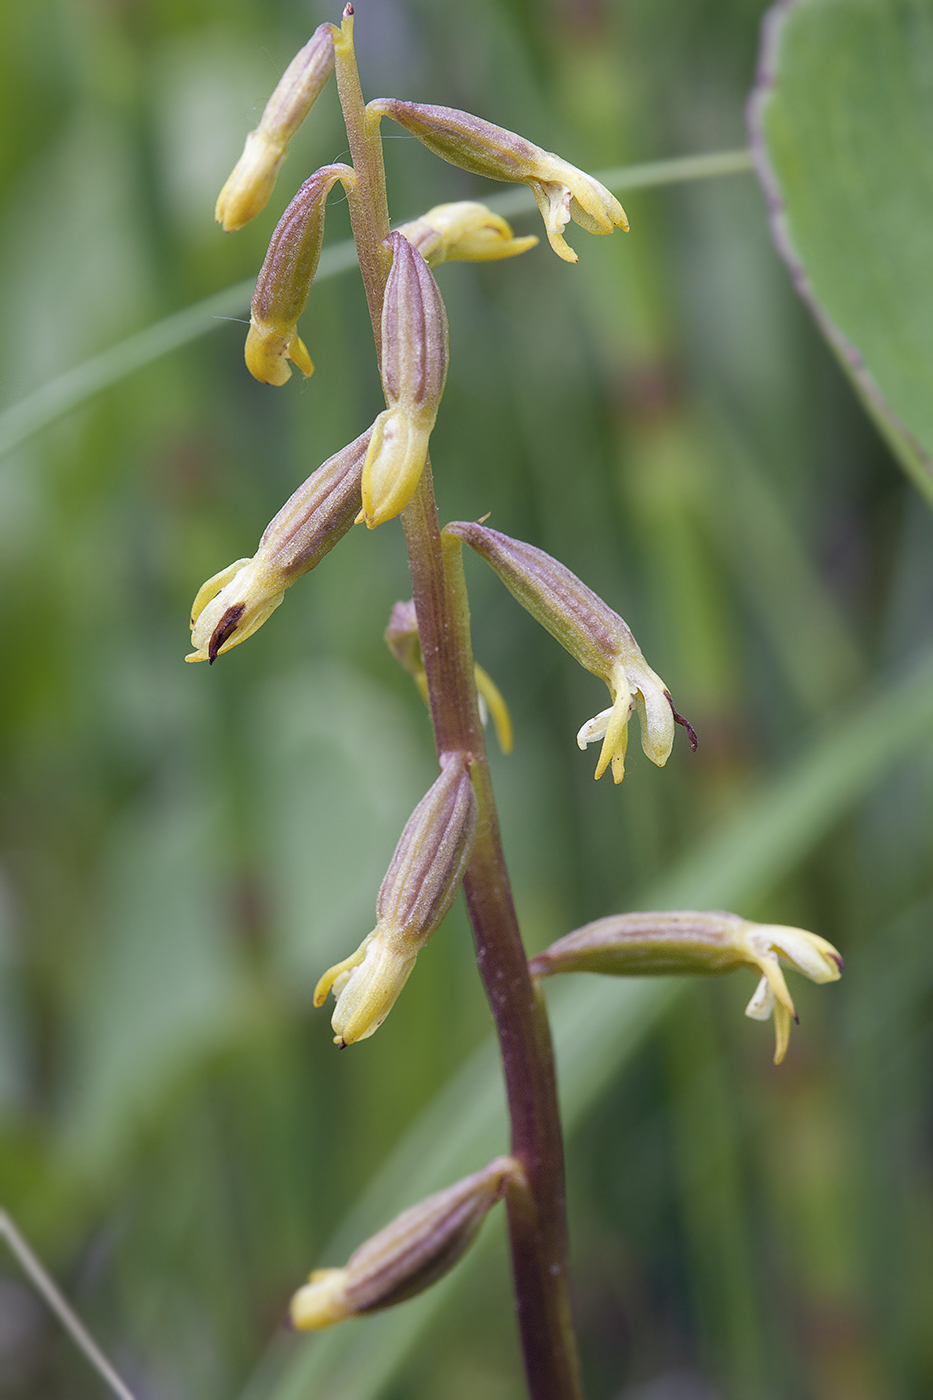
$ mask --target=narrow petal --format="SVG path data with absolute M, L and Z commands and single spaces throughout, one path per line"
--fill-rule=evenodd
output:
M 611 761 L 614 784 L 619 784 L 624 778 L 624 763 L 628 739 L 628 722 L 632 711 L 634 698 L 625 673 L 621 672 L 613 677 L 614 702 L 594 777 L 598 781 Z
M 789 1039 L 791 1016 L 787 1009 L 779 1003 L 775 1008 L 774 1017 L 775 1039 L 775 1050 L 773 1061 L 775 1065 L 781 1064 L 785 1056 L 788 1047 Z
M 774 1010 L 776 1002 L 775 992 L 767 976 L 763 975 L 760 980 L 752 997 L 745 1010 L 745 1016 L 758 1021 L 765 1021 L 770 1018 Z
M 631 685 L 636 691 L 636 702 L 641 723 L 642 748 L 647 757 L 658 766 L 664 766 L 672 750 L 675 728 L 673 713 L 662 681 L 647 666 L 627 667 L 628 677 Z

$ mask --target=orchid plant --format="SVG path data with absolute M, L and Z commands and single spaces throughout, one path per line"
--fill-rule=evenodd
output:
M 457 1261 L 496 1202 L 505 1200 L 528 1392 L 536 1400 L 569 1400 L 582 1394 L 570 1300 L 562 1143 L 550 1032 L 542 984 L 545 977 L 579 971 L 611 976 L 721 974 L 748 967 L 761 977 L 746 1014 L 775 1021 L 775 1063 L 784 1057 L 794 1007 L 781 967 L 790 966 L 819 983 L 838 979 L 843 962 L 830 943 L 801 929 L 751 924 L 734 913 L 686 911 L 610 915 L 571 933 L 528 961 L 511 897 L 482 725 L 488 708 L 504 749 L 512 743 L 507 709 L 494 683 L 474 662 L 461 554 L 465 544 L 489 564 L 516 599 L 580 664 L 607 683 L 612 705 L 580 727 L 578 745 L 602 741 L 595 777 L 610 769 L 615 783 L 623 780 L 629 719 L 638 711 L 644 753 L 659 767 L 667 762 L 679 724 L 695 749 L 697 738 L 621 617 L 563 565 L 539 549 L 476 521 L 439 525 L 428 445 L 444 392 L 448 357 L 447 312 L 433 272 L 448 260 L 501 261 L 523 253 L 539 240 L 515 236 L 506 221 L 475 201 L 441 205 L 395 231 L 390 227 L 380 130 L 383 118 L 393 119 L 439 157 L 481 177 L 528 184 L 543 217 L 549 245 L 566 263 L 578 260 L 563 234 L 571 221 L 594 235 L 629 229 L 625 213 L 612 193 L 587 174 L 524 138 L 463 111 L 386 98 L 364 103 L 354 56 L 352 4 L 338 26 L 323 23 L 289 66 L 217 202 L 217 219 L 228 232 L 240 228 L 266 207 L 292 137 L 334 71 L 352 163 L 324 166 L 303 183 L 276 227 L 253 296 L 245 363 L 255 379 L 280 387 L 296 367 L 307 377 L 314 366 L 298 331 L 323 244 L 326 198 L 338 183 L 346 193 L 387 407 L 368 428 L 309 477 L 267 526 L 255 554 L 223 568 L 201 588 L 192 607 L 192 660 L 213 662 L 264 625 L 297 578 L 314 568 L 356 523 L 374 529 L 400 517 L 408 550 L 413 596 L 394 605 L 386 640 L 429 704 L 439 775 L 408 821 L 377 896 L 375 926 L 358 947 L 320 977 L 315 1005 L 334 995 L 334 1040 L 342 1048 L 370 1038 L 395 1005 L 424 948 L 463 885 L 480 970 L 499 1036 L 511 1126 L 509 1149 L 481 1170 L 408 1209 L 358 1248 L 345 1266 L 316 1270 L 294 1295 L 290 1319 L 298 1329 L 315 1329 L 397 1304 L 429 1286 Z

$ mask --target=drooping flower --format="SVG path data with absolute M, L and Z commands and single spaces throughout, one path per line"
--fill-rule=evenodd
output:
M 627 232 L 629 224 L 621 204 L 598 180 L 558 156 L 537 146 L 515 133 L 463 111 L 446 107 L 381 98 L 369 103 L 367 112 L 379 117 L 387 116 L 402 125 L 438 156 L 461 168 L 491 179 L 528 184 L 542 215 L 551 247 L 564 261 L 577 262 L 577 255 L 564 240 L 563 231 L 570 219 L 591 233 L 608 234 L 617 226 Z
M 474 522 L 451 522 L 443 533 L 461 539 L 490 564 L 515 597 L 582 666 L 606 682 L 614 704 L 583 725 L 576 738 L 580 748 L 601 738 L 602 747 L 595 774 L 597 780 L 611 764 L 614 782 L 623 781 L 629 717 L 636 708 L 640 716 L 643 752 L 658 766 L 664 766 L 671 751 L 675 722 L 687 727 L 694 749 L 697 741 L 691 726 L 675 711 L 666 685 L 648 665 L 626 622 L 566 567 L 540 549 Z
M 794 927 L 755 923 L 724 911 L 650 911 L 605 917 L 564 936 L 528 962 L 533 977 L 580 971 L 626 976 L 663 975 L 723 975 L 745 966 L 763 974 L 745 1013 L 759 1021 L 775 1016 L 775 1064 L 781 1063 L 787 1050 L 790 1021 L 797 1016 L 782 970 L 782 964 L 801 972 L 818 984 L 839 980 L 844 961 L 834 946 L 816 934 Z
M 475 1237 L 487 1213 L 513 1185 L 520 1190 L 526 1178 L 518 1160 L 505 1156 L 494 1159 L 484 1169 L 410 1207 L 356 1250 L 345 1267 L 315 1270 L 307 1283 L 294 1295 L 290 1307 L 291 1322 L 298 1330 L 317 1330 L 354 1316 L 383 1310 L 418 1294 L 442 1277 L 459 1259 Z
M 385 635 L 387 645 L 402 666 L 413 678 L 418 691 L 425 703 L 429 704 L 428 685 L 418 631 L 414 600 L 395 603 Z M 474 664 L 474 670 L 480 718 L 484 726 L 491 715 L 500 749 L 505 754 L 511 753 L 513 745 L 513 728 L 508 706 L 498 686 L 481 666 Z

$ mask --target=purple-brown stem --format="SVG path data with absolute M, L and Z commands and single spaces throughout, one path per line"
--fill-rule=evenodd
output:
M 483 732 L 478 713 L 468 607 L 458 540 L 441 538 L 429 462 L 403 515 L 417 620 L 438 754 L 457 749 L 472 754 L 472 775 L 480 812 L 474 851 L 463 883 L 481 974 L 499 1035 L 511 1125 L 511 1152 L 523 1164 L 529 1190 L 510 1190 L 506 1201 L 521 1339 L 531 1400 L 579 1400 L 582 1395 L 568 1293 L 563 1153 L 550 1030 L 544 1005 L 529 976 L 504 857 Z M 350 198 L 351 219 L 377 345 L 380 350 L 381 310 L 387 269 L 381 248 L 388 226 L 381 144 L 366 116 L 352 49 L 352 31 L 345 12 L 344 31 L 335 33 L 336 73 L 358 185 Z

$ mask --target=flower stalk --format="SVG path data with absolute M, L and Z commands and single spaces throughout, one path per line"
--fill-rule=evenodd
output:
M 550 1031 L 529 975 L 506 867 L 477 701 L 468 611 L 458 540 L 442 544 L 429 459 L 402 516 L 437 753 L 469 752 L 479 814 L 472 857 L 463 881 L 480 970 L 499 1034 L 511 1124 L 511 1153 L 524 1169 L 529 1192 L 512 1194 L 507 1201 L 512 1258 L 525 1368 L 532 1400 L 578 1400 L 582 1393 L 568 1297 L 563 1157 Z M 335 33 L 336 74 L 357 182 L 349 195 L 352 224 L 375 337 L 382 365 L 382 304 L 389 268 L 385 241 L 389 234 L 384 168 L 377 120 L 366 114 L 352 51 L 352 7 L 348 6 L 339 38 Z

